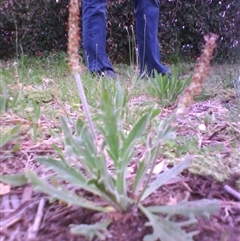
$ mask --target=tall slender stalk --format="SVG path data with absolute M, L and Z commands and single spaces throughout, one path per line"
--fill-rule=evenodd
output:
M 94 140 L 95 143 L 96 139 L 96 135 L 92 120 L 90 114 L 89 108 L 87 102 L 83 87 L 80 74 L 81 68 L 79 63 L 80 59 L 80 57 L 78 53 L 79 47 L 80 36 L 79 27 L 79 5 L 78 0 L 70 0 L 69 10 L 68 29 L 68 54 L 69 66 L 72 74 L 76 81 L 80 98 L 83 105 L 84 112 L 85 112 L 88 124 Z

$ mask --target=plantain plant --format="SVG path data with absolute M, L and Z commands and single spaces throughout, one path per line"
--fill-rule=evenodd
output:
M 150 84 L 148 88 L 148 91 L 150 94 L 158 99 L 158 103 L 163 107 L 170 106 L 176 103 L 178 96 L 182 93 L 186 86 L 188 86 L 190 82 L 190 77 L 182 79 L 181 80 L 178 76 L 178 71 L 176 67 L 173 67 L 172 74 L 172 76 L 168 76 L 166 75 L 164 76 L 160 75 L 156 72 L 155 71 L 155 76 L 154 78 L 150 78 Z
M 58 157 L 45 156 L 37 157 L 37 161 L 44 165 L 55 173 L 47 180 L 39 177 L 32 171 L 26 170 L 23 179 L 18 175 L 17 179 L 27 180 L 38 190 L 43 192 L 56 199 L 62 200 L 69 205 L 76 205 L 80 207 L 100 212 L 116 212 L 126 213 L 134 209 L 144 214 L 148 220 L 145 225 L 152 227 L 153 232 L 144 236 L 143 241 L 153 241 L 157 240 L 166 241 L 176 240 L 181 241 L 192 241 L 196 231 L 188 232 L 183 228 L 197 222 L 196 216 L 214 213 L 218 208 L 218 200 L 185 201 L 176 204 L 146 207 L 143 202 L 158 189 L 180 174 L 190 164 L 191 158 L 187 156 L 182 162 L 172 168 L 166 170 L 155 177 L 153 171 L 162 143 L 175 137 L 175 132 L 172 121 L 166 122 L 161 121 L 156 131 L 149 131 L 150 122 L 155 115 L 155 109 L 144 114 L 131 126 L 127 130 L 123 122 L 124 115 L 128 102 L 128 97 L 120 84 L 116 83 L 116 88 L 110 88 L 109 82 L 103 81 L 99 112 L 97 116 L 91 116 L 89 110 L 81 81 L 78 50 L 79 38 L 79 4 L 77 0 L 70 0 L 69 11 L 69 44 L 68 49 L 70 69 L 77 83 L 80 97 L 86 117 L 86 122 L 79 119 L 72 123 L 65 117 L 61 117 L 61 126 L 63 133 L 64 151 L 55 145 L 55 151 Z M 112 220 L 107 219 L 102 222 L 91 225 L 70 225 L 71 233 L 87 236 L 91 241 L 96 235 L 99 240 L 104 240 L 108 234 L 108 227 Z M 81 189 L 91 193 L 105 201 L 97 203 L 75 192 L 76 189 Z M 139 141 L 144 139 L 146 150 L 140 160 L 136 156 L 136 152 Z M 137 164 L 136 173 L 128 180 L 128 166 L 134 162 Z M 173 215 L 187 216 L 184 222 L 174 222 Z M 16 183 L 16 177 L 14 180 L 6 176 L 2 181 Z M 70 190 L 65 187 L 65 183 L 71 184 Z M 97 125 L 93 123 L 92 119 L 97 119 Z M 113 168 L 109 170 L 109 163 Z
M 28 180 L 36 189 L 65 202 L 72 206 L 74 204 L 80 207 L 101 212 L 128 212 L 134 206 L 148 218 L 146 225 L 153 227 L 153 233 L 145 236 L 143 240 L 162 240 L 166 241 L 175 240 L 181 240 L 186 241 L 191 239 L 196 232 L 188 233 L 182 228 L 197 221 L 195 216 L 202 215 L 215 212 L 218 207 L 218 201 L 206 201 L 192 202 L 184 201 L 172 206 L 165 206 L 147 207 L 143 205 L 143 202 L 160 187 L 166 184 L 173 178 L 177 177 L 190 163 L 190 157 L 186 157 L 182 162 L 172 168 L 165 171 L 153 178 L 153 169 L 156 163 L 161 146 L 166 140 L 171 139 L 175 137 L 175 132 L 170 123 L 160 122 L 159 126 L 155 134 L 151 133 L 146 134 L 145 143 L 146 149 L 145 153 L 141 159 L 134 158 L 136 154 L 136 147 L 143 136 L 149 130 L 148 127 L 151 120 L 152 112 L 147 113 L 141 116 L 132 127 L 126 130 L 123 124 L 123 113 L 127 105 L 127 97 L 121 86 L 118 83 L 115 93 L 108 87 L 108 83 L 105 82 L 102 92 L 100 108 L 98 115 L 98 123 L 94 129 L 101 141 L 101 145 L 97 143 L 97 139 L 94 139 L 88 124 L 79 118 L 74 124 L 64 117 L 61 118 L 61 125 L 64 136 L 64 151 L 57 147 L 54 148 L 59 158 L 54 158 L 50 156 L 42 156 L 35 159 L 57 174 L 48 181 L 37 176 L 34 172 L 27 170 L 25 174 Z M 71 233 L 88 236 L 90 240 L 96 236 L 100 238 L 107 236 L 107 226 L 111 223 L 110 219 L 103 222 L 87 226 L 85 224 L 79 225 L 70 225 Z M 67 182 L 71 184 L 74 190 L 79 189 L 83 189 L 96 195 L 102 198 L 106 202 L 101 205 L 82 196 L 77 195 L 74 191 L 67 190 L 60 182 L 56 182 L 56 180 Z M 128 167 L 130 163 L 135 161 L 137 166 L 136 174 L 133 175 L 133 182 L 128 179 Z M 188 216 L 188 221 L 177 223 L 172 221 L 171 217 L 177 214 Z M 110 172 L 108 167 L 110 163 L 113 167 Z M 164 217 L 160 217 L 159 213 L 164 214 Z

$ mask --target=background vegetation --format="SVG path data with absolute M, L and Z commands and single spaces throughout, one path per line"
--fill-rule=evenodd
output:
M 162 0 L 160 3 L 161 15 L 160 20 L 159 37 L 161 41 L 162 55 L 164 59 L 170 62 L 176 62 L 181 57 L 193 59 L 199 54 L 203 41 L 203 36 L 210 31 L 220 35 L 218 48 L 215 59 L 219 61 L 236 61 L 240 55 L 240 48 L 239 44 L 240 34 L 238 27 L 240 23 L 240 4 L 238 0 L 227 0 L 223 1 L 211 0 L 203 0 L 195 1 L 187 0 L 183 1 L 177 0 Z M 46 55 L 50 52 L 62 51 L 66 51 L 67 34 L 68 0 L 58 0 L 60 1 L 48 0 L 37 1 L 29 0 L 2 0 L 0 4 L 0 58 L 8 58 L 16 53 L 33 54 L 38 56 Z M 133 2 L 128 0 L 112 0 L 108 2 L 108 20 L 107 24 L 108 34 L 107 48 L 110 54 L 110 58 L 116 62 L 125 62 L 129 61 L 129 43 L 135 47 L 135 39 L 133 34 L 134 24 L 134 9 Z

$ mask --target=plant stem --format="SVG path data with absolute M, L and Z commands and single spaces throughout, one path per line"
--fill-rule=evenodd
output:
M 94 142 L 96 141 L 96 135 L 93 123 L 91 118 L 89 109 L 86 98 L 83 88 L 82 82 L 81 79 L 80 74 L 75 72 L 73 75 L 76 81 L 80 98 L 83 105 L 83 108 L 86 115 L 87 120 L 89 125 L 90 131 L 91 131 Z
M 137 205 L 138 205 L 144 193 L 147 188 L 152 176 L 152 175 L 156 162 L 159 151 L 159 147 L 157 145 L 156 149 L 157 147 L 156 152 L 154 149 L 155 153 L 153 155 L 153 162 L 151 167 L 150 172 L 148 176 L 147 180 L 142 191 L 138 197 L 136 204 Z

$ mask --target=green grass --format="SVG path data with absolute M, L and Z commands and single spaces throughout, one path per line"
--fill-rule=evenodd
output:
M 167 163 L 174 163 L 179 161 L 188 153 L 192 154 L 195 158 L 189 170 L 194 173 L 205 175 L 211 175 L 218 180 L 223 181 L 230 175 L 240 169 L 239 151 L 240 139 L 240 97 L 236 93 L 232 81 L 240 76 L 239 64 L 231 65 L 213 65 L 206 81 L 204 90 L 200 96 L 196 97 L 196 102 L 179 122 L 177 142 L 168 142 L 164 147 L 164 153 L 161 154 Z M 70 120 L 78 117 L 85 118 L 78 95 L 76 83 L 70 74 L 66 60 L 66 54 L 53 54 L 46 58 L 28 57 L 24 56 L 19 59 L 6 62 L 0 62 L 0 70 L 1 92 L 2 94 L 2 83 L 6 84 L 8 91 L 8 97 L 7 112 L 3 114 L 1 120 L 2 130 L 13 127 L 17 121 L 21 124 L 20 133 L 23 141 L 26 136 L 36 143 L 40 143 L 55 132 L 60 132 L 59 125 L 59 119 L 62 115 L 67 116 Z M 160 115 L 152 123 L 148 130 L 154 132 L 161 119 L 169 118 L 174 110 L 174 105 L 169 108 L 162 107 L 156 97 L 147 91 L 152 81 L 148 80 L 138 80 L 136 69 L 132 66 L 118 65 L 114 67 L 118 74 L 118 80 L 127 92 L 130 99 L 128 110 L 124 120 L 126 130 L 142 115 L 152 108 L 159 111 Z M 92 76 L 85 70 L 81 76 L 91 113 L 98 113 L 102 83 L 97 77 Z M 192 75 L 194 63 L 179 63 L 177 67 L 181 75 L 188 76 Z M 206 125 L 207 131 L 201 131 L 198 127 L 201 123 Z M 16 103 L 12 104 L 15 94 L 19 94 Z M 40 113 L 38 118 L 35 104 L 40 108 Z M 213 112 L 213 116 L 209 120 L 209 112 Z M 214 134 L 214 138 L 210 137 Z

